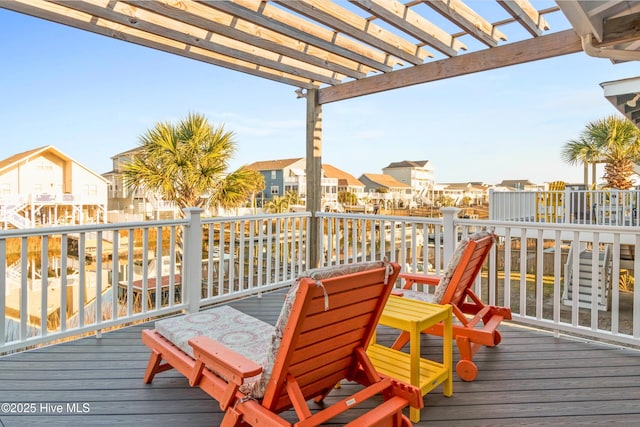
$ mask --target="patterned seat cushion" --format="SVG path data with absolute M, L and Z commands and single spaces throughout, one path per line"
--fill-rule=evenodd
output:
M 193 357 L 193 350 L 187 341 L 193 337 L 203 335 L 219 342 L 238 353 L 257 363 L 262 363 L 270 345 L 274 327 L 260 320 L 245 314 L 229 306 L 221 306 L 211 309 L 196 313 L 160 320 L 155 323 L 156 331 L 162 335 L 186 353 Z
M 428 292 L 412 290 L 402 290 L 401 293 L 403 297 L 408 298 L 415 300 L 431 303 L 437 303 L 435 298 L 435 294 L 428 293 Z

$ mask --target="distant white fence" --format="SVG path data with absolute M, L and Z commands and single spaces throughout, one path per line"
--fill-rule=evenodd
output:
M 489 219 L 500 221 L 539 222 L 554 223 L 635 226 L 640 225 L 640 190 L 576 190 L 569 188 L 562 191 L 498 191 L 490 190 L 489 197 Z

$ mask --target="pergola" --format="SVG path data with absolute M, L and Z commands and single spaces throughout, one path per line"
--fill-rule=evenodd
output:
M 582 51 L 592 56 L 618 61 L 640 60 L 640 1 L 560 1 L 540 10 L 529 0 L 466 1 L 458 0 L 272 0 L 210 0 L 206 1 L 176 0 L 141 1 L 99 0 L 2 0 L 0 7 L 115 38 L 293 86 L 298 96 L 306 98 L 307 118 L 306 154 L 307 184 L 307 209 L 315 213 L 321 208 L 322 105 L 359 96 Z M 637 124 L 640 107 L 630 100 L 640 100 L 640 82 L 635 86 L 624 86 L 609 100 Z M 548 26 L 546 16 L 563 13 L 573 28 L 556 31 Z M 312 265 L 318 261 L 318 253 L 311 249 Z M 317 247 L 312 236 L 311 248 Z

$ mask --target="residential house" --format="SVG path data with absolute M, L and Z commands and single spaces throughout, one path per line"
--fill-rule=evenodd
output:
M 364 174 L 357 179 L 365 185 L 365 189 L 371 201 L 377 204 L 381 204 L 386 208 L 401 208 L 409 205 L 412 200 L 412 189 L 410 185 L 403 183 L 388 175 L 384 174 Z
M 258 172 L 263 175 L 265 183 L 265 187 L 263 191 L 257 195 L 258 204 L 261 206 L 270 201 L 276 196 L 282 196 L 288 191 L 294 191 L 301 199 L 305 199 L 306 195 L 305 158 L 292 158 L 287 159 L 260 161 L 255 162 L 244 167 Z
M 338 188 L 337 186 L 338 193 L 343 192 L 348 192 L 353 193 L 357 196 L 359 201 L 362 201 L 365 196 L 365 185 L 352 175 L 333 166 L 328 164 L 323 164 L 322 167 L 323 173 L 326 178 L 338 179 Z
M 541 188 L 541 186 L 532 182 L 528 180 L 503 180 L 502 182 L 496 185 L 496 190 L 501 191 L 499 190 L 506 191 L 531 191 L 536 190 Z
M 170 219 L 176 217 L 176 207 L 172 202 L 168 202 L 157 196 L 140 191 L 133 191 L 124 185 L 123 165 L 131 162 L 133 158 L 141 149 L 139 146 L 135 148 L 112 156 L 113 169 L 101 175 L 109 182 L 108 203 L 109 218 L 110 222 L 130 220 L 155 219 Z
M 296 193 L 302 202 L 306 203 L 306 160 L 302 158 L 287 159 L 260 161 L 244 166 L 246 168 L 260 172 L 263 176 L 265 180 L 265 189 L 258 196 L 259 204 L 262 205 L 270 201 L 276 196 L 281 196 L 290 191 Z M 323 164 L 323 173 L 321 181 L 323 207 L 327 206 L 332 207 L 337 204 L 338 184 L 338 178 L 330 177 L 326 175 Z
M 486 203 L 488 200 L 488 193 L 490 186 L 479 182 L 466 182 L 462 183 L 441 183 L 436 185 L 435 194 L 436 200 L 442 197 L 447 198 L 447 197 L 451 198 L 456 206 L 463 204 L 476 205 L 480 205 Z
M 388 175 L 394 178 L 398 181 L 409 185 L 412 189 L 413 195 L 413 199 L 421 204 L 424 203 L 429 204 L 433 202 L 433 194 L 435 183 L 434 168 L 429 160 L 411 161 L 406 160 L 399 162 L 392 162 L 386 167 L 382 169 L 383 174 Z
M 16 154 L 0 161 L 0 221 L 4 228 L 27 228 L 66 224 L 80 224 L 106 222 L 106 217 L 108 183 L 104 178 L 76 161 L 53 146 L 49 145 Z

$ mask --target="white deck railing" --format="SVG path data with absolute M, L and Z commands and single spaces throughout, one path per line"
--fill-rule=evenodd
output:
M 324 230 L 329 236 L 328 253 L 332 254 L 327 262 L 348 262 L 370 257 L 370 241 L 378 242 L 374 257 L 379 260 L 383 255 L 399 262 L 408 270 L 418 265 L 429 265 L 433 273 L 442 273 L 457 240 L 483 227 L 493 229 L 499 238 L 481 277 L 477 280 L 476 290 L 483 300 L 492 304 L 510 307 L 515 320 L 521 323 L 565 333 L 592 337 L 634 346 L 640 345 L 640 291 L 633 288 L 634 271 L 640 271 L 640 227 L 607 226 L 457 219 L 455 209 L 444 209 L 444 218 L 440 220 L 410 217 L 387 217 L 329 214 L 321 214 L 333 220 L 334 226 Z M 407 236 L 390 247 L 378 239 L 377 228 L 388 222 L 399 224 Z M 422 230 L 430 237 L 425 244 L 416 237 Z M 362 229 L 367 230 L 368 236 L 362 237 Z
M 98 333 L 106 329 L 184 311 L 197 311 L 203 306 L 286 286 L 309 265 L 310 249 L 306 243 L 312 215 L 305 213 L 235 217 L 201 218 L 198 210 L 189 210 L 188 218 L 181 220 L 110 224 L 4 231 L 0 233 L 0 277 L 6 281 L 0 289 L 0 354 L 81 334 Z M 500 237 L 476 286 L 478 294 L 488 303 L 510 306 L 517 322 L 562 332 L 604 339 L 628 345 L 640 345 L 640 291 L 625 291 L 618 284 L 630 284 L 635 271 L 640 271 L 640 229 L 632 227 L 457 219 L 457 208 L 443 209 L 444 219 L 329 213 L 317 213 L 322 238 L 318 242 L 322 266 L 386 258 L 399 262 L 405 270 L 441 273 L 459 238 L 483 227 L 491 227 Z M 183 240 L 184 256 L 180 255 Z
M 520 191 L 506 192 L 489 190 L 489 219 L 503 221 L 540 222 L 553 223 L 636 226 L 640 224 L 640 210 L 638 209 L 640 200 L 640 190 L 575 190 L 568 188 L 561 191 Z
M 197 311 L 201 306 L 254 294 L 287 285 L 308 265 L 308 249 L 305 244 L 309 218 L 307 213 L 201 219 L 197 210 L 189 210 L 188 219 L 178 220 L 8 230 L 0 232 L 0 354 L 87 333 L 94 333 L 154 317 L 186 311 Z

